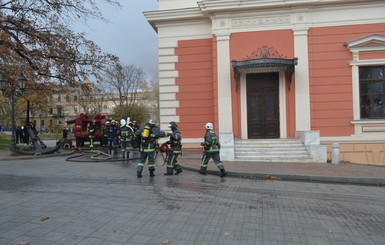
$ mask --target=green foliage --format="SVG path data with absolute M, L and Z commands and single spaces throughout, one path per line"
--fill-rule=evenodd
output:
M 10 137 L 4 134 L 1 134 L 0 137 L 0 150 L 3 150 L 10 149 L 11 142 Z
M 145 122 L 149 120 L 149 112 L 148 108 L 144 105 L 140 104 L 134 104 L 132 105 L 127 105 L 117 106 L 114 110 L 113 115 L 113 119 L 117 120 L 119 123 L 120 119 L 127 119 L 129 116 L 131 121 L 135 120 L 137 123 L 137 125 L 141 125 L 144 121 Z

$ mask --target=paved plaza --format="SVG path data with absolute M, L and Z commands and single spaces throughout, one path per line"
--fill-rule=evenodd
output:
M 0 244 L 8 245 L 17 245 L 25 242 L 31 245 L 60 244 L 137 244 L 214 245 L 301 244 L 385 244 L 385 187 L 254 179 L 227 177 L 222 179 L 215 175 L 202 176 L 193 171 L 186 170 L 178 176 L 164 176 L 165 167 L 157 167 L 155 178 L 150 178 L 146 167 L 143 178 L 137 178 L 135 161 L 129 163 L 121 161 L 109 162 L 69 162 L 63 156 L 37 159 L 1 160 L 0 165 Z

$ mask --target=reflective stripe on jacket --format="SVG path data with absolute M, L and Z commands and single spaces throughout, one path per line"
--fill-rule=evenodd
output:
M 204 141 L 205 146 L 205 148 L 204 146 L 206 152 L 219 152 L 220 150 L 219 138 L 214 132 L 210 131 L 208 132 L 206 132 L 205 137 L 205 143 Z

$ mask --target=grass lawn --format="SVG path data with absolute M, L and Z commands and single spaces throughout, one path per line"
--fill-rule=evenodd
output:
M 11 141 L 11 137 L 10 135 L 0 134 L 0 150 L 4 150 L 8 149 L 8 150 L 10 149 Z
M 39 133 L 38 135 L 41 140 L 45 140 L 54 139 L 54 140 L 61 139 L 62 137 L 62 133 L 59 134 L 55 133 L 45 133 L 41 134 Z M 69 139 L 74 139 L 74 138 L 73 134 L 69 133 L 67 137 Z

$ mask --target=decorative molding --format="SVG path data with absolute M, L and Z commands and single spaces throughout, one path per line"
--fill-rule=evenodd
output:
M 216 36 L 216 40 L 219 41 L 229 41 L 230 39 L 230 35 L 228 33 L 224 34 L 217 33 Z
M 262 17 L 246 18 L 242 18 L 232 19 L 231 24 L 232 22 L 232 27 L 243 27 L 248 26 L 267 25 L 287 24 L 291 23 L 291 17 L 288 15 L 284 16 L 278 16 Z
M 370 52 L 377 51 L 381 51 L 385 50 L 385 35 L 383 34 L 371 34 L 346 42 L 345 44 L 348 48 L 350 52 L 357 52 L 372 51 Z
M 262 46 L 258 48 L 249 55 L 243 58 L 242 60 L 260 59 L 265 58 L 272 58 L 283 59 L 287 59 L 287 56 L 285 56 L 282 54 L 281 54 L 276 50 L 272 47 L 264 46 Z

